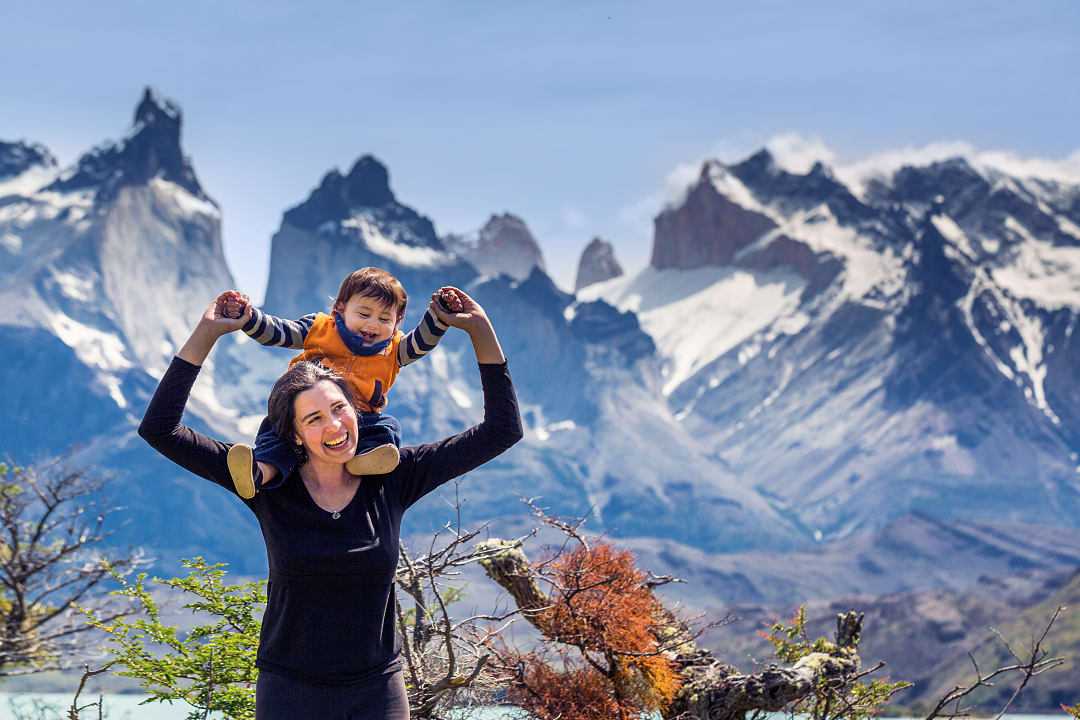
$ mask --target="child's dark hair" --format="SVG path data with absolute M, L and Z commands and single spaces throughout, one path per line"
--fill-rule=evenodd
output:
M 390 307 L 396 307 L 398 321 L 404 317 L 408 298 L 407 293 L 398 279 L 390 273 L 380 268 L 372 267 L 364 267 L 349 274 L 342 282 L 333 306 L 335 310 L 343 306 L 355 295 L 372 298 Z

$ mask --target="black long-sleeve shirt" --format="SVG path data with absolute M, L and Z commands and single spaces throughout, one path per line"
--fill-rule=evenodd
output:
M 261 492 L 245 503 L 257 517 L 266 545 L 269 568 L 268 601 L 262 624 L 257 664 L 260 668 L 319 683 L 345 684 L 385 670 L 397 661 L 401 644 L 395 632 L 395 598 L 394 577 L 398 558 L 400 523 L 404 511 L 427 493 L 499 455 L 522 437 L 522 426 L 512 382 L 506 364 L 480 364 L 484 401 L 484 421 L 441 442 L 401 448 L 400 464 L 391 474 L 363 477 L 353 499 L 337 517 L 316 505 L 296 472 L 278 488 Z M 181 466 L 234 492 L 226 461 L 229 445 L 182 425 L 182 414 L 200 367 L 175 357 L 159 384 L 138 431 L 153 448 Z

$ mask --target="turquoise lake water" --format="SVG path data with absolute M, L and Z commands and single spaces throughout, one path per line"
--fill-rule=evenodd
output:
M 8 693 L 0 693 L 0 720 L 14 720 L 19 716 L 12 708 L 13 703 L 27 720 L 61 720 L 72 699 L 70 694 L 15 695 Z M 177 704 L 173 706 L 156 704 L 140 705 L 145 696 L 133 695 L 113 695 L 105 698 L 106 719 L 111 720 L 184 720 L 191 709 Z M 471 710 L 468 714 L 469 720 L 523 720 L 524 715 L 509 708 L 494 707 Z M 1061 720 L 1069 716 L 1062 713 L 1055 715 L 1007 715 L 1012 720 Z M 41 708 L 48 708 L 43 715 L 32 712 L 36 700 Z M 97 715 L 96 710 L 84 713 L 85 720 L 96 720 Z M 82 703 L 97 701 L 95 696 L 81 699 Z M 882 718 L 882 720 L 909 720 L 898 718 L 894 719 Z M 784 714 L 777 714 L 777 718 L 786 718 Z

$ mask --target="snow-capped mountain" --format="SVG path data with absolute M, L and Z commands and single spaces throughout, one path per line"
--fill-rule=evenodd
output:
M 485 273 L 453 252 L 436 236 L 430 220 L 398 201 L 389 184 L 389 173 L 378 160 L 365 155 L 346 176 L 332 170 L 304 202 L 285 212 L 273 242 L 266 310 L 291 317 L 326 308 L 343 276 L 351 269 L 371 264 L 385 267 L 399 277 L 411 296 L 405 326 L 418 321 L 432 291 L 445 283 L 465 287 L 490 311 L 519 388 L 529 440 L 477 475 L 495 479 L 470 497 L 471 511 L 481 518 L 499 518 L 523 496 L 542 495 L 553 507 L 576 512 L 591 506 L 601 508 L 604 526 L 624 534 L 661 526 L 683 541 L 744 546 L 757 540 L 771 546 L 789 544 L 795 535 L 760 498 L 717 470 L 704 449 L 680 431 L 648 380 L 655 347 L 631 313 L 620 312 L 603 301 L 574 304 L 536 264 L 519 280 L 509 272 Z M 405 369 L 393 389 L 388 410 L 403 423 L 406 443 L 440 437 L 461 429 L 479 418 L 481 403 L 471 351 L 463 335 L 453 330 L 432 356 Z M 226 350 L 228 362 L 218 362 L 221 402 L 258 415 L 273 380 L 283 371 L 289 354 L 241 342 Z M 643 517 L 638 510 L 642 503 L 673 510 L 684 500 L 715 508 L 728 529 L 717 534 L 704 516 L 699 524 L 672 513 Z M 486 226 L 496 235 L 497 225 L 526 226 L 519 220 L 504 215 Z M 646 466 L 633 453 L 654 443 L 658 450 Z M 431 520 L 442 520 L 442 506 L 431 505 Z M 667 488 L 659 477 L 683 478 Z M 488 250 L 505 245 L 484 241 Z
M 591 528 L 634 542 L 646 555 L 698 564 L 745 597 L 765 597 L 777 576 L 756 554 L 850 541 L 867 550 L 894 542 L 898 528 L 933 526 L 935 539 L 947 537 L 950 519 L 985 527 L 1076 526 L 1079 506 L 1076 418 L 1080 405 L 1073 331 L 1080 302 L 1080 187 L 1012 176 L 959 159 L 904 169 L 854 186 L 820 163 L 804 174 L 789 172 L 764 151 L 737 164 L 708 161 L 683 197 L 656 216 L 653 264 L 636 274 L 615 276 L 612 266 L 574 296 L 560 291 L 543 270 L 539 246 L 518 217 L 496 215 L 474 239 L 440 238 L 433 221 L 395 197 L 386 166 L 365 154 L 345 174 L 333 169 L 283 219 L 273 239 L 265 309 L 288 318 L 327 308 L 346 272 L 365 265 L 382 265 L 400 277 L 411 296 L 405 325 L 417 322 L 433 289 L 448 283 L 468 289 L 491 313 L 517 385 L 527 430 L 525 442 L 463 481 L 466 519 L 513 527 L 527 521 L 517 499 L 536 496 L 556 514 L 592 513 Z M 127 135 L 60 169 L 45 148 L 25 142 L 0 144 L 0 336 L 15 350 L 0 375 L 8 388 L 0 427 L 23 462 L 78 446 L 73 459 L 116 471 L 128 521 L 117 539 L 152 546 L 166 559 L 202 553 L 257 573 L 264 562 L 250 517 L 228 495 L 154 455 L 133 433 L 154 383 L 210 298 L 233 284 L 221 250 L 220 212 L 182 152 L 178 106 L 146 91 Z M 453 330 L 433 354 L 403 371 L 389 398 L 409 443 L 441 438 L 479 419 L 482 401 L 468 338 Z M 292 353 L 261 347 L 238 333 L 219 344 L 196 385 L 188 421 L 225 440 L 251 440 L 271 385 Z M 412 513 L 408 531 L 420 533 L 446 520 L 445 490 Z M 875 588 L 907 587 L 925 571 L 892 566 Z M 986 543 L 933 541 L 923 551 L 979 554 Z M 862 561 L 836 564 L 839 573 L 881 573 Z M 1009 557 L 1025 558 L 1021 531 L 1010 531 Z M 595 242 L 600 259 L 614 253 Z
M 614 247 L 608 242 L 595 236 L 585 248 L 579 261 L 575 282 L 575 292 L 590 285 L 622 276 L 625 273 L 615 257 Z
M 1080 355 L 1071 337 L 1080 307 L 1080 236 L 1077 187 L 1010 176 L 957 159 L 899 171 L 871 181 L 859 197 L 819 162 L 807 174 L 788 173 L 764 150 L 736 165 L 708 162 L 682 199 L 656 217 L 652 264 L 641 273 L 585 288 L 579 299 L 604 298 L 623 309 L 635 311 L 663 357 L 663 392 L 682 427 L 707 445 L 718 462 L 770 499 L 774 506 L 820 540 L 878 528 L 913 510 L 944 519 L 1075 525 L 1080 507 L 1079 440 L 1074 421 L 1080 405 L 1077 371 Z
M 39 146 L 3 147 L 6 160 L 22 154 L 22 162 L 4 164 L 19 173 L 5 182 L 0 200 L 0 300 L 0 336 L 11 354 L 0 375 L 7 389 L 0 423 L 6 442 L 4 451 L 25 463 L 46 456 L 72 454 L 72 463 L 122 474 L 115 491 L 135 518 L 119 531 L 117 540 L 151 545 L 167 528 L 184 528 L 170 536 L 177 546 L 191 548 L 191 539 L 206 535 L 197 517 L 216 502 L 216 492 L 203 484 L 179 484 L 167 463 L 147 453 L 133 433 L 156 379 L 185 339 L 210 298 L 233 284 L 221 248 L 220 211 L 202 189 L 180 146 L 181 115 L 178 107 L 147 90 L 137 107 L 133 125 L 123 140 L 106 143 L 84 154 L 74 165 L 59 172 L 47 150 Z M 217 403 L 211 361 L 193 404 L 193 423 L 227 428 L 238 413 Z M 222 508 L 219 517 L 228 522 L 244 522 L 239 508 Z M 222 545 L 231 553 L 241 552 L 240 543 L 224 537 Z
M 466 260 L 480 273 L 486 275 L 505 274 L 517 280 L 525 280 L 535 267 L 545 271 L 542 250 L 524 221 L 516 215 L 504 213 L 500 215 L 493 215 L 478 231 L 464 235 L 449 234 L 444 239 L 448 248 Z

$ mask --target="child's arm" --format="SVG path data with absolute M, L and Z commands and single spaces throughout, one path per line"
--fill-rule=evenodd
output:
M 399 366 L 403 367 L 422 358 L 432 350 L 442 338 L 446 331 L 448 326 L 438 318 L 433 307 L 435 301 L 433 299 L 418 325 L 405 335 L 398 347 L 398 358 Z
M 303 349 L 306 337 L 317 314 L 306 315 L 298 320 L 288 320 L 265 313 L 251 304 L 248 297 L 236 291 L 227 291 L 220 295 L 216 301 L 225 317 L 245 320 L 241 329 L 249 336 L 261 344 L 269 346 Z
M 242 329 L 248 336 L 265 346 L 283 347 L 297 349 L 303 349 L 305 340 L 316 317 L 315 313 L 306 315 L 296 320 L 289 320 L 268 314 L 255 307 L 248 305 L 250 316 Z

